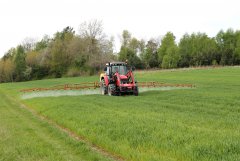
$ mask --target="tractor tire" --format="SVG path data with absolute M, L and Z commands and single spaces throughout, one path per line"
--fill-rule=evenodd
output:
M 106 87 L 104 79 L 102 79 L 101 82 L 100 91 L 102 95 L 106 95 L 108 92 L 107 87 Z
M 111 96 L 115 96 L 116 94 L 116 85 L 114 84 L 109 84 L 108 87 L 108 95 Z
M 136 86 L 133 92 L 134 96 L 138 96 L 139 95 L 139 91 L 137 86 Z

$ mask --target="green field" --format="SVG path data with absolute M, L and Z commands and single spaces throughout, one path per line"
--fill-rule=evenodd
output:
M 21 97 L 20 89 L 33 87 L 49 87 L 53 85 L 68 83 L 75 83 L 98 80 L 97 76 L 89 77 L 65 78 L 16 83 L 0 84 L 0 156 L 0 160 L 106 160 L 110 158 L 97 151 L 92 150 L 91 145 L 83 143 L 66 134 L 47 121 L 41 120 L 38 116 L 43 116 L 83 138 L 92 145 L 96 145 L 101 149 L 114 156 L 118 156 L 126 160 L 157 160 L 181 160 L 185 161 L 190 160 L 217 160 L 236 161 L 240 160 L 240 67 L 226 67 L 222 68 L 217 68 L 186 70 L 142 71 L 135 74 L 138 81 L 157 81 L 171 83 L 193 83 L 197 88 L 189 89 L 180 89 L 164 91 L 150 91 L 142 93 L 137 97 L 133 96 L 112 97 L 99 95 L 68 96 L 37 98 L 22 100 Z M 37 117 L 20 105 L 24 104 L 30 109 L 38 113 Z

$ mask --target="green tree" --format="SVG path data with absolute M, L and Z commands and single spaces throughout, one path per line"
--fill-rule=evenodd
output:
M 191 37 L 188 33 L 184 34 L 182 38 L 180 39 L 179 46 L 179 53 L 180 57 L 179 66 L 182 67 L 189 67 L 190 65 L 190 63 L 193 57 L 192 56 L 192 42 Z
M 162 68 L 177 68 L 177 67 L 180 57 L 178 53 L 178 47 L 176 46 L 171 46 L 173 47 L 169 47 L 166 52 L 166 54 L 163 58 L 162 65 L 161 64 Z
M 175 36 L 170 32 L 168 32 L 163 38 L 161 42 L 161 44 L 158 50 L 158 57 L 160 65 L 160 67 L 165 68 L 176 68 L 179 60 L 180 55 L 179 57 L 178 46 L 176 44 L 175 40 Z M 164 58 L 165 56 L 165 60 Z
M 231 29 L 229 29 L 225 32 L 221 30 L 218 34 L 217 33 L 216 39 L 219 51 L 220 55 L 221 53 L 221 57 L 220 64 L 223 65 L 233 65 L 234 63 L 234 52 L 236 45 L 237 40 L 236 37 L 235 32 Z
M 144 57 L 146 45 L 145 40 L 141 39 L 139 42 L 139 55 L 142 61 L 144 61 Z
M 138 40 L 137 39 L 133 37 L 130 41 L 128 47 L 134 51 L 136 53 L 140 52 L 139 51 L 139 45 L 140 45 Z
M 168 48 L 176 45 L 175 42 L 175 36 L 172 34 L 174 33 L 168 32 L 163 38 L 161 41 L 161 44 L 158 50 L 158 55 L 160 64 L 162 63 L 163 59 L 163 57 L 168 53 L 166 52 Z
M 128 64 L 133 66 L 139 69 L 143 68 L 143 65 L 140 59 L 132 49 L 125 47 L 121 47 L 121 49 L 119 53 L 119 59 L 120 61 L 124 61 L 128 60 Z
M 34 51 L 35 50 L 36 51 L 40 51 L 47 48 L 48 45 L 50 41 L 50 38 L 46 35 L 45 35 L 42 40 L 36 43 Z
M 4 75 L 5 77 L 4 72 L 4 62 L 1 58 L 0 61 L 0 83 L 5 81 L 5 78 Z
M 169 55 L 165 55 L 163 58 L 162 65 L 161 63 L 162 68 L 169 69 L 167 68 L 171 68 L 171 57 Z
M 156 41 L 157 40 L 152 39 L 148 41 L 143 55 L 143 60 L 146 68 L 150 68 L 148 67 L 152 68 L 160 66 L 159 65 L 158 58 L 157 49 L 158 45 Z
M 12 49 L 8 50 L 0 61 L 1 62 L 0 77 L 0 82 L 11 82 L 9 81 L 13 82 L 14 81 L 15 67 L 13 60 L 13 59 L 16 54 L 16 49 L 14 48 L 10 48 Z
M 122 37 L 122 41 L 121 39 L 122 43 L 122 46 L 125 47 L 129 47 L 129 44 L 131 40 L 131 33 L 127 30 L 123 30 Z
M 233 61 L 234 66 L 235 65 L 239 65 L 240 63 L 240 31 L 237 31 L 236 34 L 236 45 L 233 55 L 234 60 Z
M 49 48 L 51 55 L 51 71 L 54 75 L 56 77 L 60 77 L 66 72 L 68 68 L 71 64 L 73 59 L 70 55 L 70 54 L 67 50 L 67 45 L 70 43 L 74 36 L 75 32 L 72 27 L 65 27 L 62 32 L 57 32 L 55 35 L 53 40 L 49 46 Z
M 139 47 L 139 42 L 136 38 L 132 38 L 131 35 L 131 33 L 126 30 L 124 30 L 122 34 L 122 43 L 120 51 L 118 54 L 119 58 L 117 58 L 121 61 L 125 61 L 128 60 L 128 63 L 131 65 L 135 66 L 137 68 L 143 68 L 143 65 L 141 59 L 138 57 L 137 52 L 138 52 L 140 48 Z
M 179 64 L 180 67 L 197 66 L 206 65 L 212 65 L 213 62 L 217 63 L 218 60 L 219 62 L 219 58 L 217 56 L 217 47 L 216 43 L 214 39 L 209 37 L 204 33 L 198 33 L 196 34 L 194 33 L 190 35 L 186 34 L 183 36 L 179 43 L 179 53 L 180 57 Z
M 215 40 L 209 37 L 204 33 L 199 33 L 195 35 L 194 46 L 195 44 L 194 48 L 197 49 L 193 51 L 194 58 L 194 65 L 212 65 L 213 60 L 217 60 L 216 59 L 215 55 L 217 47 Z
M 7 59 L 4 63 L 4 70 L 5 78 L 6 80 L 4 81 L 9 82 L 9 81 L 13 82 L 13 78 L 15 69 L 15 66 L 12 60 L 11 59 Z
M 14 62 L 16 69 L 16 81 L 21 81 L 25 80 L 24 75 L 24 73 L 26 69 L 26 63 L 25 58 L 26 56 L 23 46 L 19 45 L 16 50 L 16 54 L 14 56 Z

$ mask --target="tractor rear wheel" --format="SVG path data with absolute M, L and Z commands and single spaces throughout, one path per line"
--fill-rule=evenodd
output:
M 139 91 L 137 86 L 136 86 L 133 92 L 134 95 L 137 96 L 139 95 Z
M 102 95 L 106 95 L 108 91 L 106 86 L 105 83 L 104 79 L 102 79 L 101 82 L 100 91 Z
M 114 84 L 109 84 L 108 87 L 108 94 L 109 96 L 113 96 L 116 95 L 116 85 Z

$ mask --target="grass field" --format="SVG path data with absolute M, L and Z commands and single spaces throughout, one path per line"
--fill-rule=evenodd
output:
M 98 80 L 97 76 L 90 77 L 68 78 L 4 84 L 0 84 L 1 99 L 0 112 L 0 160 L 41 160 L 104 160 L 108 158 L 93 150 L 85 144 L 77 141 L 53 127 L 49 123 L 39 119 L 26 110 L 19 107 L 22 102 L 29 108 L 35 111 L 40 115 L 46 117 L 61 126 L 73 132 L 82 137 L 89 142 L 100 147 L 111 154 L 119 156 L 126 160 L 184 160 L 223 160 L 236 161 L 240 160 L 240 67 L 224 67 L 226 68 L 165 71 L 147 71 L 136 72 L 137 81 L 158 81 L 172 83 L 192 83 L 197 87 L 193 89 L 187 89 L 163 91 L 150 91 L 142 93 L 137 97 L 131 96 L 113 97 L 94 95 L 68 96 L 37 98 L 22 100 L 21 97 L 20 89 L 33 87 L 48 87 L 54 85 L 68 83 L 74 83 Z M 11 101 L 10 98 L 14 98 L 15 102 Z M 10 153 L 15 154 L 10 158 Z

